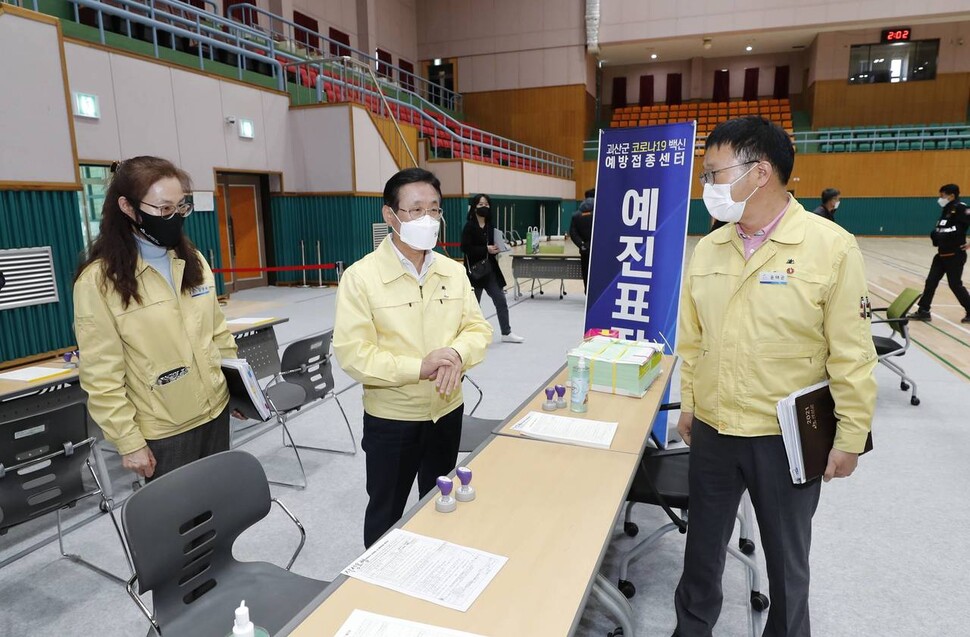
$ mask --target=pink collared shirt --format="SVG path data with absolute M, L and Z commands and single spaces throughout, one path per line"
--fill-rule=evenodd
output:
M 742 240 L 744 248 L 744 257 L 746 261 L 764 244 L 778 225 L 791 204 L 792 198 L 790 196 L 788 205 L 765 227 L 750 235 L 743 232 L 740 223 L 736 224 L 736 229 L 739 236 Z

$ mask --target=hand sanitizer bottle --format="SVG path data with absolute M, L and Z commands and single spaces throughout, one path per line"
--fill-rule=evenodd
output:
M 235 611 L 235 620 L 232 633 L 233 637 L 255 637 L 255 626 L 250 620 L 249 613 L 249 609 L 245 604 L 245 600 L 242 600 L 241 604 Z
M 580 413 L 586 413 L 588 406 L 588 395 L 590 383 L 590 371 L 585 357 L 580 356 L 576 366 L 572 373 L 571 384 L 570 411 Z

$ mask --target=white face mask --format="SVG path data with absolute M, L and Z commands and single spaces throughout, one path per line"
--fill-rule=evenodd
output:
M 837 210 L 840 205 L 841 202 L 840 201 L 836 201 L 833 205 L 833 210 Z
M 433 249 L 437 244 L 440 225 L 440 220 L 435 219 L 430 216 L 426 215 L 417 220 L 411 221 L 401 221 L 398 233 L 402 241 L 414 249 L 424 251 Z
M 948 199 L 944 197 L 941 197 L 937 200 L 940 207 L 944 207 L 949 203 Z
M 736 223 L 741 219 L 746 202 L 758 190 L 757 186 L 743 201 L 735 202 L 731 195 L 731 189 L 733 185 L 745 177 L 757 164 L 755 164 L 730 184 L 716 184 L 704 183 L 703 200 L 711 216 L 719 221 L 730 223 Z

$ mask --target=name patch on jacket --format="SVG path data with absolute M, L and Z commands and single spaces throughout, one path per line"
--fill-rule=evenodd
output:
M 788 285 L 788 274 L 783 272 L 764 272 L 759 274 L 759 281 L 761 284 Z
M 191 297 L 195 297 L 204 295 L 208 294 L 211 290 L 211 286 L 207 286 L 203 285 L 204 286 L 197 286 L 191 290 Z

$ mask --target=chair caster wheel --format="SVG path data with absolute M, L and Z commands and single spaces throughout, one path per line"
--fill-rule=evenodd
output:
M 920 405 L 920 400 L 917 396 L 912 396 L 910 401 L 911 405 L 916 406 Z
M 113 507 L 113 504 L 111 500 L 102 500 L 99 504 L 99 508 L 102 512 L 107 513 L 111 511 Z
M 633 583 L 627 580 L 619 580 L 617 588 L 627 599 L 632 599 L 636 593 L 636 589 Z
M 910 385 L 907 383 L 903 381 L 904 382 L 900 382 L 900 390 L 903 391 L 907 391 L 910 389 Z
M 638 525 L 632 522 L 625 522 L 623 528 L 625 534 L 630 537 L 634 537 L 638 534 L 639 530 Z
M 750 602 L 753 609 L 759 612 L 762 612 L 769 608 L 770 603 L 767 596 L 757 591 L 752 591 Z
M 749 539 L 745 538 L 739 538 L 739 550 L 745 555 L 752 555 L 755 551 L 755 545 L 753 541 Z
M 621 637 L 625 634 L 622 627 L 617 627 L 614 631 L 610 632 L 607 633 L 607 637 Z

